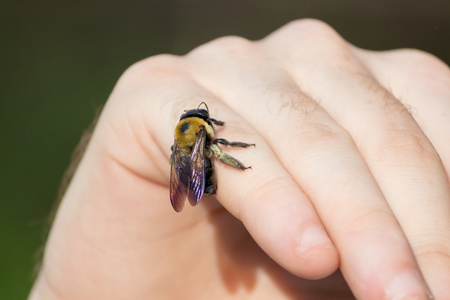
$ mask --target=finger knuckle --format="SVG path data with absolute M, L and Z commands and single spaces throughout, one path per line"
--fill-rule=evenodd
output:
M 373 153 L 376 161 L 388 162 L 392 165 L 397 163 L 402 165 L 406 162 L 413 163 L 423 162 L 427 163 L 433 160 L 439 160 L 438 156 L 433 146 L 422 132 L 414 126 L 402 126 L 394 122 L 389 122 L 386 129 L 381 131 L 369 151 Z
M 388 226 L 389 224 L 393 225 L 395 224 L 395 220 L 392 214 L 388 211 L 384 209 L 375 208 L 371 209 L 362 209 L 357 206 L 351 208 L 345 213 L 338 214 L 338 216 L 342 216 L 343 219 L 338 222 L 344 225 L 349 233 L 360 232 L 364 233 L 369 230 L 373 230 L 375 225 L 373 224 L 379 224 L 381 223 Z
M 320 146 L 328 149 L 330 149 L 326 147 L 327 145 L 334 146 L 340 145 L 347 146 L 353 143 L 351 136 L 347 132 L 337 125 L 327 119 L 317 118 L 310 118 L 307 116 L 304 121 L 301 125 L 298 131 L 293 130 L 294 134 L 298 134 L 294 132 L 298 132 L 301 136 L 300 137 L 304 144 L 310 147 L 314 145 L 320 144 Z
M 169 74 L 174 74 L 182 69 L 181 66 L 181 59 L 179 56 L 167 54 L 161 54 L 159 55 L 153 56 L 137 62 L 132 65 L 124 72 L 119 80 L 119 85 L 127 84 L 132 83 L 135 85 L 152 79 L 156 79 Z
M 415 49 L 401 49 L 393 52 L 397 57 L 398 61 L 403 64 L 414 66 L 413 70 L 414 69 L 419 71 L 423 70 L 444 71 L 445 73 L 449 73 L 449 69 L 447 65 L 441 60 L 432 54 L 421 50 Z
M 420 50 L 412 49 L 402 49 L 395 53 L 397 63 L 397 67 L 405 76 L 410 82 L 415 82 L 420 81 L 422 88 L 428 89 L 431 92 L 435 93 L 441 91 L 445 92 L 446 97 L 450 94 L 450 68 L 445 63 L 435 56 L 429 53 Z
M 446 235 L 438 235 L 434 234 L 432 235 L 428 235 L 420 239 L 423 242 L 417 243 L 412 245 L 415 252 L 418 258 L 422 260 L 426 260 L 443 263 L 446 262 L 446 265 L 450 267 L 450 244 Z
M 222 59 L 227 57 L 234 56 L 244 55 L 254 51 L 254 46 L 252 42 L 242 37 L 230 35 L 218 38 L 212 41 L 202 45 L 194 49 L 186 55 L 191 58 L 195 58 L 202 57 L 200 58 L 211 57 L 222 57 Z
M 280 29 L 280 34 L 284 34 L 292 36 L 292 34 L 298 35 L 299 34 L 307 34 L 313 36 L 327 36 L 333 38 L 340 37 L 334 29 L 326 23 L 322 21 L 315 19 L 301 19 L 292 21 Z
M 273 209 L 274 206 L 283 205 L 282 203 L 276 203 L 270 199 L 283 199 L 285 195 L 292 193 L 293 194 L 298 194 L 298 187 L 292 179 L 284 174 L 267 172 L 267 179 L 265 180 L 255 181 L 253 185 L 246 192 L 244 196 L 245 199 L 249 199 L 249 201 L 244 201 L 239 203 L 239 210 L 240 214 L 244 219 L 248 219 L 250 215 L 254 215 L 254 211 L 255 205 L 259 205 L 259 210 Z
M 305 45 L 312 47 L 324 49 L 328 49 L 331 47 L 347 45 L 346 44 L 342 37 L 330 26 L 326 23 L 322 21 L 314 19 L 303 19 L 290 22 L 279 30 L 276 34 L 286 39 L 293 41 L 298 41 Z
M 289 67 L 294 62 L 302 63 L 303 67 L 307 64 L 314 64 L 316 68 L 323 66 L 342 68 L 346 69 L 358 63 L 352 58 L 354 54 L 346 41 L 331 27 L 327 24 L 321 21 L 312 19 L 295 20 L 286 25 L 263 40 L 265 46 L 272 51 L 280 56 Z M 316 64 L 318 59 L 320 59 L 320 64 Z
M 292 129 L 284 134 L 280 134 L 276 142 L 279 147 L 286 149 L 295 149 L 295 153 L 300 153 L 301 155 L 296 154 L 287 156 L 284 160 L 287 165 L 291 166 L 300 164 L 304 168 L 313 168 L 318 170 L 331 165 L 335 166 L 336 164 L 327 158 L 339 156 L 354 150 L 354 143 L 349 133 L 337 125 L 331 124 L 326 120 L 320 119 L 315 120 L 306 121 L 295 124 L 286 124 Z M 301 176 L 303 181 L 308 179 Z

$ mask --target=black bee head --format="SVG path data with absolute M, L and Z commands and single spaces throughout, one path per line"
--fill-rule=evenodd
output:
M 203 109 L 193 109 L 195 110 L 190 110 L 181 115 L 180 120 L 191 117 L 197 117 L 202 119 L 207 122 L 208 122 L 209 118 L 210 118 L 209 113 L 207 110 Z

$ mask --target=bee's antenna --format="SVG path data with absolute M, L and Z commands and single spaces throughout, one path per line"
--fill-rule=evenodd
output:
M 201 102 L 198 107 L 198 110 L 202 104 L 204 104 L 206 108 L 206 109 L 209 113 L 209 109 L 206 103 L 205 102 Z

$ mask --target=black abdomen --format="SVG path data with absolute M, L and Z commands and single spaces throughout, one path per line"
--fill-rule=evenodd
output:
M 204 160 L 205 166 L 204 164 L 205 170 L 205 184 L 204 195 L 208 195 L 215 194 L 217 187 L 215 174 L 211 159 L 205 156 Z

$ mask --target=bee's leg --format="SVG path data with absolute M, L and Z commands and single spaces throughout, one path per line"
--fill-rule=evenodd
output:
M 226 123 L 223 121 L 217 120 L 213 118 L 209 118 L 209 122 L 210 121 L 214 124 L 218 126 L 222 126 Z
M 217 144 L 218 143 L 229 146 L 234 147 L 243 147 L 245 148 L 251 146 L 255 146 L 255 144 L 249 144 L 241 142 L 230 142 L 224 139 L 219 138 L 214 140 L 213 143 Z
M 231 156 L 223 152 L 222 151 L 217 145 L 213 143 L 213 144 L 210 145 L 210 149 L 211 151 L 213 156 L 217 158 L 223 163 L 227 165 L 237 169 L 244 170 L 250 168 L 245 166 L 239 161 Z

